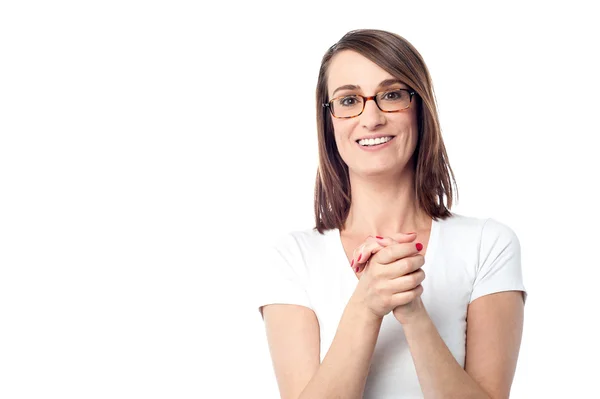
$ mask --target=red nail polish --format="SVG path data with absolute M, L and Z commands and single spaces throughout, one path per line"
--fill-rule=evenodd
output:
M 354 259 L 352 259 L 351 266 L 352 268 L 354 264 Z
M 377 239 L 382 239 L 384 238 L 380 236 L 376 236 Z
M 408 235 L 417 234 L 415 233 L 417 232 L 411 232 L 407 233 L 404 234 Z
M 357 260 L 359 263 L 362 257 L 362 254 L 359 254 L 359 256 Z
M 417 251 L 421 251 L 423 249 L 423 245 L 421 243 L 417 243 L 416 246 Z
M 359 271 L 359 267 L 358 266 L 355 268 L 355 272 L 358 273 Z

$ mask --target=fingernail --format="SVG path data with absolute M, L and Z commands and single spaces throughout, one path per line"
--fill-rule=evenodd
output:
M 417 243 L 416 246 L 417 251 L 421 251 L 423 249 L 423 245 L 421 243 Z
M 376 236 L 377 239 L 382 239 L 384 238 L 380 236 Z
M 359 263 L 362 257 L 362 254 L 359 254 L 359 256 L 357 260 Z
M 354 259 L 352 259 L 351 266 L 352 268 L 354 264 Z
M 411 232 L 407 233 L 404 234 L 408 235 L 417 234 L 415 233 L 417 232 Z
M 355 272 L 358 273 L 359 271 L 359 267 L 358 266 L 355 268 Z

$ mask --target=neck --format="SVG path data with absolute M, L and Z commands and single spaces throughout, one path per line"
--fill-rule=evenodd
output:
M 417 204 L 414 187 L 414 170 L 405 170 L 401 175 L 392 176 L 361 176 L 350 174 L 352 202 L 343 231 L 345 235 L 365 237 L 369 235 L 389 236 L 395 233 L 418 232 L 431 229 L 431 219 Z

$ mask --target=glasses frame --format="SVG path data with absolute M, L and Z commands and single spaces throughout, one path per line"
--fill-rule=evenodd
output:
M 409 89 L 400 88 L 398 89 L 387 90 L 379 92 L 372 96 L 364 96 L 356 94 L 350 95 L 345 95 L 339 96 L 333 99 L 326 103 L 323 103 L 322 106 L 328 108 L 332 116 L 337 119 L 348 119 L 360 116 L 364 111 L 365 106 L 367 101 L 373 100 L 380 111 L 387 113 L 393 113 L 402 111 L 408 109 L 411 105 L 413 96 L 417 93 L 413 90 Z M 408 92 L 410 96 L 409 105 L 405 108 L 398 110 L 393 111 L 389 111 L 383 110 L 380 106 L 377 101 L 377 97 L 379 94 L 386 93 L 392 91 L 400 91 L 400 90 Z M 345 117 L 337 116 L 333 113 L 333 107 L 332 103 L 341 98 L 348 97 L 351 96 L 359 97 L 363 99 L 363 107 L 361 111 L 357 115 Z

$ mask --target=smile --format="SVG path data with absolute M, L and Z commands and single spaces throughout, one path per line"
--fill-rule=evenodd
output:
M 395 137 L 393 136 L 388 136 L 384 137 L 380 137 L 375 139 L 362 139 L 357 141 L 358 144 L 362 147 L 374 147 L 382 145 L 390 141 Z

